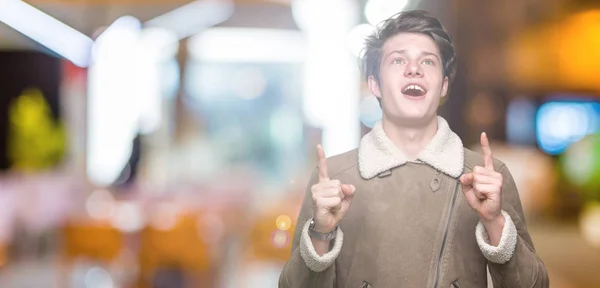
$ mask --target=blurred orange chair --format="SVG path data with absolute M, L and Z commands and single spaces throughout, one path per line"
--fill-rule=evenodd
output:
M 77 222 L 67 222 L 62 229 L 62 240 L 61 269 L 59 287 L 68 287 L 68 276 L 75 261 L 82 259 L 91 260 L 105 266 L 109 266 L 117 260 L 123 250 L 125 239 L 122 233 L 107 222 L 94 220 L 88 220 Z
M 140 266 L 138 287 L 149 287 L 158 269 L 173 268 L 182 270 L 191 282 L 194 283 L 192 287 L 212 287 L 210 283 L 214 280 L 214 276 L 210 271 L 212 267 L 211 262 L 210 248 L 206 242 L 201 238 L 199 233 L 200 225 L 198 221 L 198 216 L 193 214 L 180 214 L 174 219 L 174 223 L 168 227 L 156 227 L 152 225 L 146 226 L 142 231 L 140 236 L 139 261 L 139 268 Z
M 67 223 L 63 229 L 63 255 L 69 262 L 78 258 L 89 258 L 104 262 L 110 262 L 116 259 L 121 251 L 124 243 L 124 236 L 119 230 L 113 227 L 109 223 L 97 222 L 89 222 L 85 223 Z

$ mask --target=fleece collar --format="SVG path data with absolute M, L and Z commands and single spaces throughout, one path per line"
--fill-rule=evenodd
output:
M 358 155 L 358 161 L 360 173 L 363 178 L 368 179 L 372 178 L 383 172 L 402 165 L 408 162 L 407 158 L 387 136 L 383 129 L 381 121 L 378 121 L 370 132 L 363 137 L 360 143 Z M 464 151 L 462 141 L 450 128 L 447 122 L 444 118 L 437 116 L 438 126 L 438 130 L 435 135 L 425 148 L 418 156 L 416 162 L 422 162 L 452 177 L 457 178 L 462 174 L 464 162 Z

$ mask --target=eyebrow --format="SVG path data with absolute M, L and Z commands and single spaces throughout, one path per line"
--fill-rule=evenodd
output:
M 419 57 L 428 56 L 432 56 L 436 57 L 440 62 L 439 56 L 437 54 L 425 51 L 421 51 L 423 52 L 420 52 Z M 395 54 L 407 54 L 407 51 L 403 49 L 404 50 L 395 50 L 389 53 L 385 58 L 386 60 L 390 55 Z

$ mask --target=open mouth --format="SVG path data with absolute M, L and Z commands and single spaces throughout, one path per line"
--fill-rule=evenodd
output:
M 417 97 L 425 95 L 427 92 L 426 88 L 418 84 L 409 84 L 402 89 L 402 93 L 409 96 Z

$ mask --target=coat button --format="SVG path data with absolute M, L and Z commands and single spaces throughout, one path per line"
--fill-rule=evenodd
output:
M 430 188 L 432 192 L 436 192 L 440 189 L 441 185 L 441 178 L 439 172 L 433 176 L 433 178 L 430 184 Z

